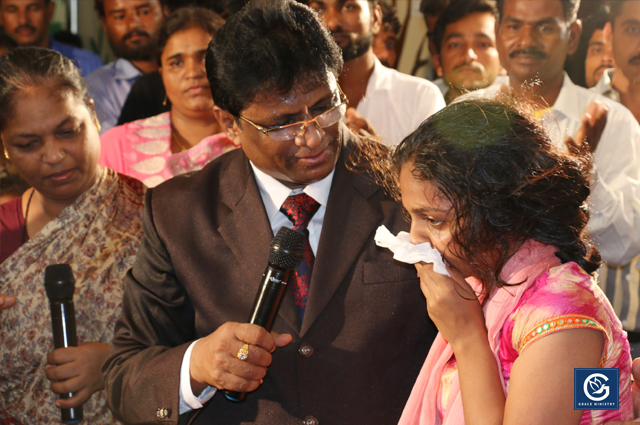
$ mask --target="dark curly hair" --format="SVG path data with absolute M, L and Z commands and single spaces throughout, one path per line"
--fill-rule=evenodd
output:
M 557 255 L 563 263 L 573 261 L 589 274 L 593 274 L 599 267 L 602 261 L 598 251 L 589 240 L 585 230 L 589 215 L 588 209 L 590 158 L 562 151 L 553 144 L 544 130 L 525 112 L 507 101 L 474 99 L 453 103 L 429 118 L 400 144 L 392 154 L 391 162 L 393 181 L 387 179 L 387 186 L 397 189 L 398 176 L 403 166 L 409 165 L 415 178 L 433 183 L 452 204 L 455 212 L 453 238 L 459 249 L 454 253 L 473 267 L 488 293 L 497 286 L 506 285 L 499 277 L 504 265 L 513 253 L 513 248 L 530 239 L 558 247 Z M 498 260 L 497 264 L 488 261 L 488 257 Z

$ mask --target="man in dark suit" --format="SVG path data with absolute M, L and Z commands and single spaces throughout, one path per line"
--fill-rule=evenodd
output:
M 129 424 L 164 422 L 191 419 L 193 424 L 301 424 L 396 423 L 436 332 L 427 315 L 414 268 L 394 262 L 391 253 L 374 246 L 373 235 L 382 223 L 395 233 L 408 227 L 399 207 L 371 178 L 348 169 L 345 163 L 356 138 L 342 123 L 347 102 L 336 81 L 343 65 L 339 48 L 310 9 L 291 0 L 257 0 L 232 17 L 216 35 L 207 52 L 207 70 L 218 117 L 230 138 L 243 148 L 224 155 L 197 173 L 175 178 L 147 193 L 143 241 L 135 264 L 127 277 L 122 315 L 116 327 L 112 353 L 104 367 L 109 404 L 117 416 Z M 309 243 L 305 250 L 305 260 L 289 285 L 271 335 L 258 326 L 246 324 L 266 261 L 271 238 L 281 225 L 308 230 Z M 230 402 L 217 390 L 248 391 L 243 403 Z

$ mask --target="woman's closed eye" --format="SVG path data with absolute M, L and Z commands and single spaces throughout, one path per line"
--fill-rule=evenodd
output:
M 80 133 L 81 131 L 81 126 L 77 126 L 77 127 L 63 129 L 58 132 L 58 137 L 63 138 L 70 138 L 74 137 Z

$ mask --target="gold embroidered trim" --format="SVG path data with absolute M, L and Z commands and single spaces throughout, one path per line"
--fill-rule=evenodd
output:
M 552 317 L 540 323 L 527 333 L 520 343 L 519 354 L 530 344 L 545 336 L 558 331 L 576 328 L 582 328 L 598 330 L 603 332 L 606 338 L 605 343 L 605 348 L 601 362 L 602 365 L 607 356 L 606 347 L 609 337 L 603 326 L 593 318 L 585 315 L 571 314 Z

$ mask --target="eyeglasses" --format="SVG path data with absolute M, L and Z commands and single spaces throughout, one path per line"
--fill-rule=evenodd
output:
M 277 126 L 269 128 L 264 127 L 257 124 L 240 115 L 236 116 L 240 119 L 250 124 L 258 130 L 269 137 L 276 142 L 281 142 L 293 139 L 303 135 L 308 124 L 315 123 L 321 128 L 325 128 L 334 125 L 345 115 L 348 103 L 348 99 L 338 85 L 339 97 L 327 107 L 328 109 L 310 120 L 302 121 L 282 126 Z

